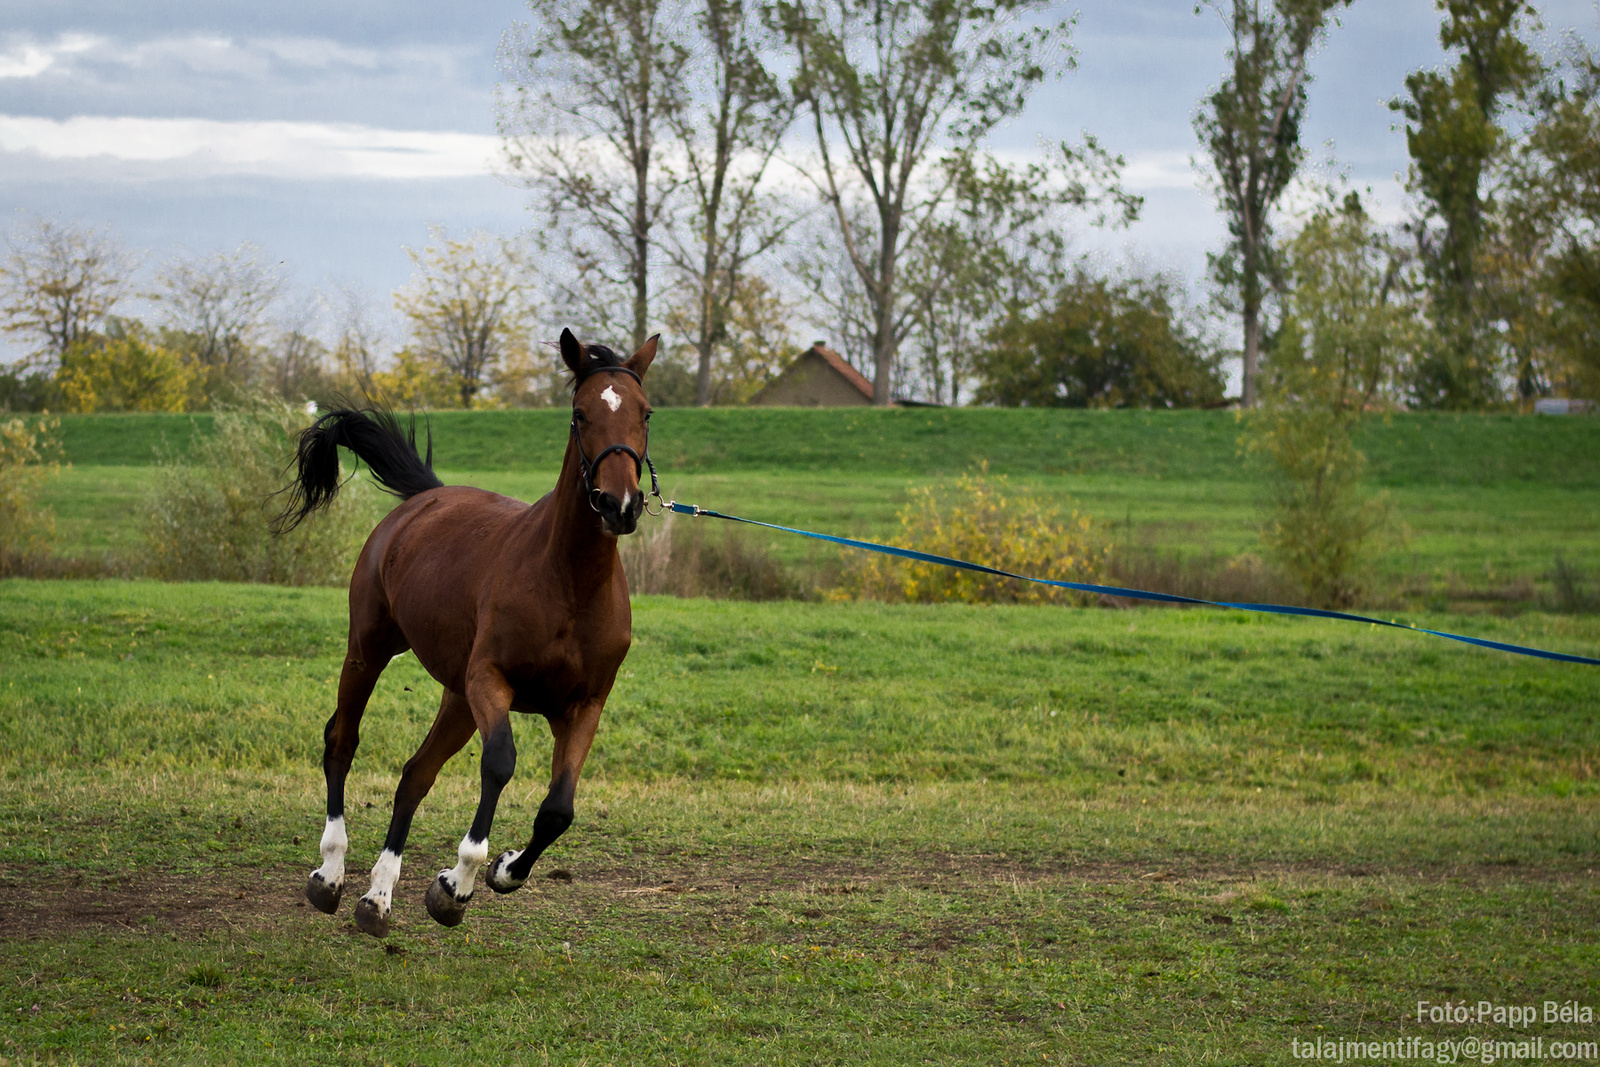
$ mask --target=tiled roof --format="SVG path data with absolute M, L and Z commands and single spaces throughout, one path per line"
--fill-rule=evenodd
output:
M 811 351 L 819 356 L 847 381 L 870 400 L 874 397 L 873 383 L 863 375 L 837 352 L 827 347 L 822 342 L 817 342 L 812 347 Z

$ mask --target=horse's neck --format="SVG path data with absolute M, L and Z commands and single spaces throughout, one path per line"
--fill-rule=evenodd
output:
M 575 582 L 587 577 L 597 584 L 608 583 L 615 568 L 620 565 L 617 550 L 617 538 L 604 533 L 598 513 L 591 507 L 584 491 L 580 462 L 570 437 L 562 469 L 551 498 L 550 546 L 555 557 L 566 560 Z

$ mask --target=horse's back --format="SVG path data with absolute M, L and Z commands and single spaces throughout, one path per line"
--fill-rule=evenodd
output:
M 427 649 L 471 647 L 483 583 L 501 569 L 495 565 L 515 534 L 537 518 L 538 506 L 485 490 L 464 486 L 447 486 L 426 491 L 403 502 L 373 529 L 357 563 L 350 587 L 352 626 L 358 628 L 367 620 L 397 623 L 407 645 L 432 669 L 454 674 L 453 664 L 430 664 Z

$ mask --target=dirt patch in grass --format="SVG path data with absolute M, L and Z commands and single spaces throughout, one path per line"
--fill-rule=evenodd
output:
M 501 898 L 481 886 L 469 914 L 492 924 L 516 920 L 519 901 L 532 897 L 585 914 L 624 904 L 651 911 L 693 900 L 704 905 L 711 918 L 763 908 L 781 908 L 805 919 L 822 919 L 854 896 L 908 890 L 966 895 L 998 888 L 1014 889 L 1165 885 L 1212 892 L 1220 884 L 1307 877 L 1364 880 L 1397 877 L 1412 882 L 1459 881 L 1474 884 L 1563 880 L 1586 877 L 1586 872 L 1490 863 L 1421 869 L 1292 864 L 1232 868 L 1216 864 L 1158 868 L 1106 863 L 1039 865 L 982 855 L 906 854 L 878 862 L 768 860 L 746 855 L 690 856 L 668 853 L 635 855 L 629 861 L 567 862 L 538 869 L 522 892 Z M 0 870 L 0 889 L 9 903 L 0 913 L 0 940 L 56 939 L 82 933 L 121 930 L 194 938 L 228 927 L 255 930 L 278 928 L 293 919 L 322 920 L 301 895 L 307 868 L 286 865 L 269 868 L 218 867 L 202 878 L 136 870 L 120 877 L 62 876 L 45 866 Z M 424 877 L 413 863 L 404 874 L 397 893 L 396 927 L 429 928 L 421 903 Z M 330 921 L 354 935 L 349 910 L 366 886 L 365 873 L 354 871 L 338 916 Z M 952 934 L 929 932 L 935 944 Z
M 117 878 L 59 877 L 53 869 L 13 869 L 0 872 L 0 889 L 9 903 L 0 913 L 0 939 L 57 938 L 83 932 L 118 929 L 195 936 L 227 925 L 257 927 L 304 907 L 297 882 L 291 883 L 288 868 L 269 871 L 221 868 L 202 878 L 139 870 Z

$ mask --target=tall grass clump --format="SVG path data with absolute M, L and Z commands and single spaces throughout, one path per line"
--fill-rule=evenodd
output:
M 9 573 L 21 557 L 37 551 L 54 528 L 53 513 L 37 504 L 38 494 L 44 483 L 58 473 L 60 449 L 58 420 L 51 418 L 27 418 L 18 416 L 0 420 L 0 574 Z
M 719 534 L 708 534 L 704 521 L 687 520 L 682 522 L 668 515 L 641 528 L 636 535 L 621 540 L 619 549 L 632 593 L 758 601 L 809 599 L 816 595 L 803 578 L 790 572 L 764 542 L 729 524 L 723 524 Z
M 212 435 L 196 434 L 187 456 L 165 455 L 156 485 L 146 502 L 144 529 L 148 571 L 168 580 L 215 580 L 300 585 L 343 585 L 365 538 L 389 505 L 367 478 L 351 479 L 324 512 L 285 535 L 273 536 L 268 525 L 282 504 L 275 496 L 289 480 L 293 436 L 308 426 L 310 416 L 285 404 L 263 403 L 217 414 Z
M 1098 533 L 1090 517 L 1074 510 L 1064 514 L 1061 507 L 1026 491 L 1013 489 L 1004 476 L 989 476 L 986 464 L 958 478 L 953 486 L 940 485 L 912 490 L 910 503 L 898 513 L 903 532 L 889 543 L 895 546 L 969 561 L 1016 573 L 1056 580 L 1091 582 L 1102 572 L 1110 556 L 1110 544 Z M 1086 596 L 1042 585 L 889 556 L 862 554 L 847 565 L 841 591 L 853 597 L 910 602 L 1025 603 L 1084 603 Z

